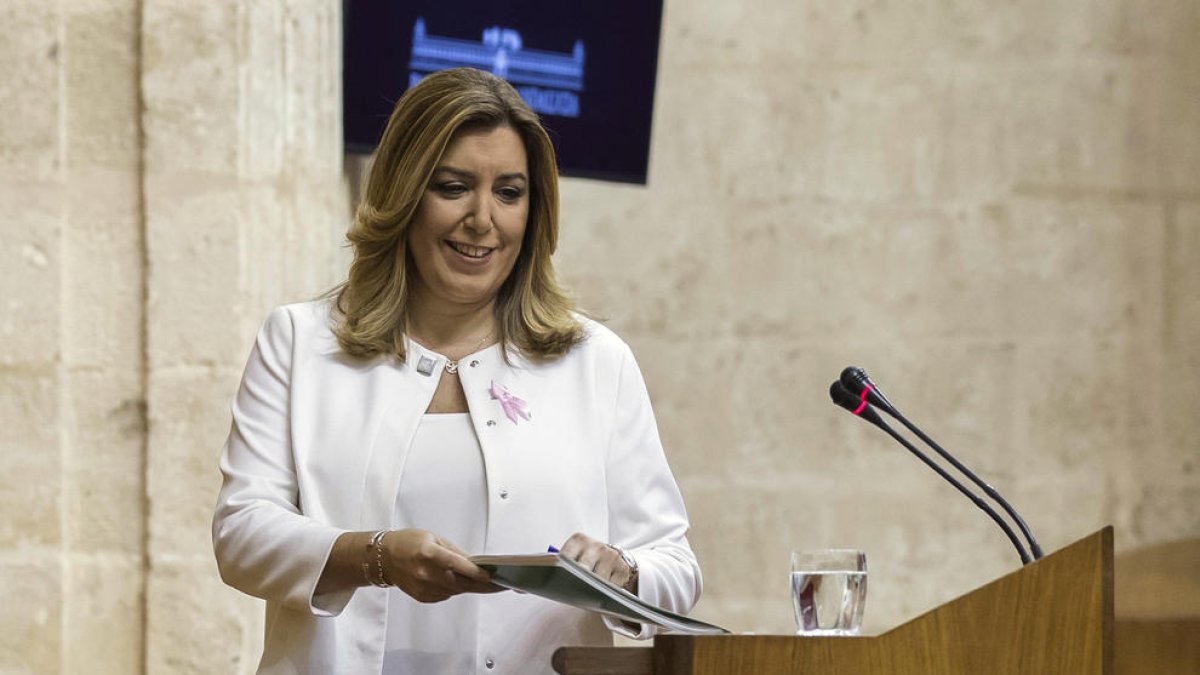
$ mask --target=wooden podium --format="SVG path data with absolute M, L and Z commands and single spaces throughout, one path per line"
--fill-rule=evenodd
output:
M 1112 675 L 1113 657 L 1113 528 L 1107 528 L 881 635 L 872 637 L 720 636 L 659 636 L 651 649 L 566 647 L 555 652 L 552 666 L 562 675 Z

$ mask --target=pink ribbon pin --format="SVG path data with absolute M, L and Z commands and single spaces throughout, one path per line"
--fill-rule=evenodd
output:
M 489 390 L 490 396 L 493 400 L 499 401 L 501 407 L 505 414 L 514 424 L 518 424 L 518 417 L 522 418 L 527 421 L 531 421 L 531 415 L 526 409 L 526 402 L 522 399 L 509 392 L 504 386 L 497 384 L 493 381 Z

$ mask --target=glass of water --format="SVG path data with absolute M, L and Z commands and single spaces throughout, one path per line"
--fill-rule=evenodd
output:
M 792 552 L 791 557 L 791 587 L 798 635 L 812 636 L 843 636 L 856 635 L 860 629 L 866 597 L 867 583 L 866 557 L 864 552 L 851 549 L 828 549 L 822 550 Z

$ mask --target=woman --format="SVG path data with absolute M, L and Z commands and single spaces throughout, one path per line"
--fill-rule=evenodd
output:
M 642 377 L 627 346 L 604 327 L 578 316 L 556 282 L 550 258 L 557 241 L 557 177 L 553 147 L 536 117 L 506 82 L 479 70 L 457 69 L 432 74 L 402 96 L 388 122 L 350 238 L 355 256 L 346 282 L 325 300 L 277 308 L 258 335 L 232 408 L 234 422 L 219 465 L 224 477 L 213 522 L 215 552 L 225 583 L 268 602 L 262 673 L 551 673 L 550 656 L 562 644 L 610 645 L 612 630 L 644 639 L 653 632 L 532 596 L 499 591 L 468 555 L 541 552 L 551 545 L 654 604 L 686 613 L 700 594 L 700 572 L 686 539 L 688 524 L 680 494 L 666 463 Z

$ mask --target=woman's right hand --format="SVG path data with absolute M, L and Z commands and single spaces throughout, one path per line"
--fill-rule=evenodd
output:
M 490 593 L 506 590 L 491 583 L 488 573 L 470 561 L 466 553 L 453 544 L 428 531 L 417 529 L 388 531 L 380 543 L 383 553 L 384 579 L 421 603 L 439 602 L 462 593 Z

